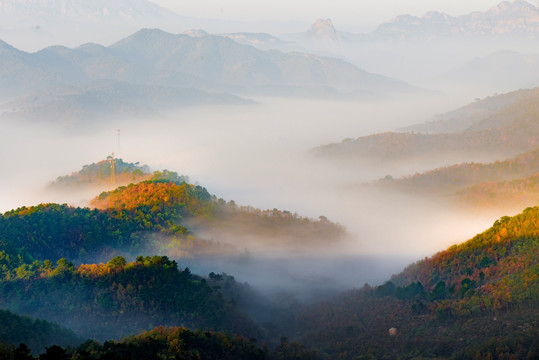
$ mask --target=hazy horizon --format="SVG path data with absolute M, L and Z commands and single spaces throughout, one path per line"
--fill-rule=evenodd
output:
M 330 3 L 313 3 L 306 0 L 296 0 L 292 2 L 280 1 L 251 3 L 240 0 L 228 0 L 224 1 L 208 0 L 186 3 L 181 3 L 171 0 L 150 0 L 183 16 L 202 18 L 212 18 L 222 20 L 232 20 L 250 22 L 258 21 L 275 22 L 297 22 L 297 31 L 305 30 L 298 27 L 305 25 L 309 25 L 319 18 L 330 18 L 340 31 L 368 32 L 373 30 L 379 25 L 401 15 L 422 16 L 428 12 L 433 11 L 444 12 L 451 16 L 458 16 L 477 11 L 485 11 L 501 2 L 497 0 L 477 0 L 473 2 L 460 0 L 456 1 L 442 0 L 433 1 L 417 0 L 403 2 L 396 0 L 363 0 L 353 3 L 343 0 L 337 0 Z M 539 1 L 531 1 L 529 2 L 539 5 Z

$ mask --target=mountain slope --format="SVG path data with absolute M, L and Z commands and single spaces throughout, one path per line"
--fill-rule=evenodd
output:
M 18 347 L 22 342 L 34 353 L 38 353 L 44 351 L 46 347 L 54 345 L 65 346 L 78 346 L 84 341 L 72 331 L 61 327 L 57 324 L 24 316 L 17 315 L 6 310 L 0 310 L 0 343 L 11 344 Z
M 536 174 L 539 170 L 539 148 L 510 159 L 487 164 L 475 163 L 466 163 L 444 167 L 413 175 L 397 179 L 382 179 L 374 183 L 376 186 L 409 192 L 430 194 L 434 193 L 448 195 L 453 194 L 457 191 L 471 186 L 489 182 L 497 182 L 511 180 Z
M 465 359 L 515 356 L 519 358 L 535 358 L 539 353 L 538 333 L 539 315 L 536 310 L 539 302 L 539 208 L 535 206 L 512 218 L 503 217 L 489 229 L 463 244 L 457 245 L 412 265 L 386 283 L 375 288 L 365 285 L 362 289 L 348 292 L 331 301 L 318 304 L 303 311 L 290 331 L 304 343 L 315 347 L 333 358 L 339 357 L 344 359 L 371 358 L 454 358 Z
M 35 59 L 33 55 L 19 50 L 0 40 L 0 78 L 2 83 L 0 86 L 0 97 L 10 97 L 26 93 L 31 89 L 35 91 L 43 89 L 47 87 L 68 83 L 69 79 L 59 72 L 53 71 Z
M 504 119 L 511 121 L 514 117 L 513 113 L 522 112 L 522 108 L 533 106 L 539 100 L 539 88 L 532 88 L 523 90 L 513 91 L 505 94 L 490 96 L 447 113 L 436 116 L 433 120 L 422 124 L 418 124 L 399 129 L 399 131 L 427 133 L 452 133 L 461 132 L 472 129 L 477 124 L 482 123 L 483 127 L 490 128 L 498 127 Z
M 455 195 L 460 205 L 478 209 L 503 209 L 503 211 L 509 211 L 513 212 L 526 206 L 530 206 L 539 202 L 539 173 L 529 176 L 516 179 L 496 182 L 494 181 L 478 184 L 459 191 Z
M 288 211 L 255 209 L 249 206 L 239 206 L 232 202 L 226 202 L 211 195 L 202 187 L 163 181 L 157 180 L 134 184 L 101 194 L 91 201 L 91 205 L 108 212 L 144 213 L 148 218 L 170 219 L 162 229 L 166 231 L 184 227 L 188 229 L 191 234 L 219 241 L 223 245 L 227 245 L 237 249 L 244 249 L 255 252 L 279 251 L 307 253 L 340 241 L 345 235 L 345 230 L 341 225 L 330 222 L 327 218 L 321 217 L 317 220 L 301 217 Z M 170 252 L 174 252 L 174 244 L 179 245 L 177 251 L 181 254 L 189 251 L 188 243 L 193 242 L 192 238 L 190 241 L 172 241 Z M 202 241 L 200 250 L 212 252 L 211 244 Z M 212 250 L 225 252 L 227 248 Z M 197 247 L 195 242 L 193 248 L 195 252 Z
M 283 53 L 276 51 L 264 52 L 248 46 L 241 45 L 229 39 L 218 36 L 208 36 L 197 38 L 181 35 L 174 35 L 155 30 L 142 30 L 111 46 L 124 57 L 155 64 L 155 68 L 167 72 L 174 71 L 198 76 L 206 82 L 224 86 L 245 88 L 270 85 L 293 86 L 327 86 L 346 92 L 360 89 L 384 92 L 391 92 L 393 85 L 395 91 L 405 91 L 407 86 L 394 80 L 362 71 L 350 64 L 340 60 L 299 53 Z
M 362 159 L 369 158 L 391 160 L 432 157 L 449 158 L 454 162 L 460 162 L 472 158 L 506 158 L 539 147 L 539 108 L 537 104 L 539 100 L 539 88 L 534 89 L 496 97 L 492 100 L 488 99 L 477 105 L 473 104 L 446 115 L 434 123 L 404 129 L 411 132 L 391 132 L 344 140 L 340 143 L 321 146 L 313 150 L 315 155 L 334 158 L 353 159 Z M 434 133 L 421 133 L 413 132 L 418 130 L 429 131 Z M 453 132 L 439 132 L 447 129 Z

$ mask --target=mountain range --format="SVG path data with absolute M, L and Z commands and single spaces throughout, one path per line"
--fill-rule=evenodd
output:
M 49 24 L 77 24 L 82 27 L 89 25 L 104 27 L 114 24 L 119 28 L 127 29 L 131 32 L 144 27 L 159 27 L 166 30 L 184 31 L 190 27 L 199 28 L 211 22 L 204 19 L 196 19 L 183 16 L 146 0 L 122 0 L 112 3 L 102 0 L 87 2 L 79 0 L 64 1 L 58 0 L 44 2 L 39 0 L 18 1 L 14 0 L 3 0 L 0 4 L 0 21 L 4 29 L 33 27 L 37 31 L 47 31 Z M 409 15 L 401 15 L 380 25 L 370 34 L 348 34 L 337 31 L 329 19 L 318 19 L 303 37 L 325 41 L 351 40 L 351 38 L 360 39 L 367 35 L 371 38 L 385 39 L 431 38 L 459 35 L 521 35 L 537 38 L 539 30 L 539 9 L 525 0 L 503 1 L 486 11 L 477 11 L 459 16 L 451 16 L 442 12 L 430 11 L 421 17 Z M 174 24 L 175 29 L 169 29 Z
M 402 15 L 380 25 L 370 33 L 352 33 L 343 31 L 329 19 L 319 19 L 303 32 L 280 35 L 281 40 L 293 42 L 305 49 L 314 53 L 341 57 L 366 70 L 398 78 L 425 88 L 436 89 L 453 97 L 471 98 L 538 86 L 537 53 L 539 34 L 539 8 L 523 0 L 505 1 L 490 9 L 457 16 L 432 11 L 422 16 Z
M 511 1 L 502 1 L 497 5 L 485 11 L 477 11 L 459 16 L 451 16 L 445 13 L 436 11 L 430 11 L 420 17 L 411 15 L 401 15 L 381 24 L 371 32 L 361 34 L 338 31 L 330 19 L 317 19 L 306 32 L 301 33 L 285 34 L 282 38 L 301 42 L 301 40 L 315 40 L 323 43 L 399 40 L 425 39 L 431 41 L 435 39 L 459 36 L 513 36 L 518 37 L 539 38 L 539 8 L 524 0 L 515 0 Z
M 173 33 L 184 33 L 201 38 L 201 34 L 226 37 L 244 45 L 249 45 L 265 51 L 269 50 L 310 52 L 320 55 L 340 58 L 370 72 L 383 74 L 428 88 L 449 92 L 464 87 L 482 95 L 505 92 L 515 89 L 537 86 L 536 60 L 530 60 L 528 52 L 536 47 L 539 30 L 539 9 L 525 0 L 505 1 L 490 9 L 457 16 L 432 11 L 422 16 L 403 15 L 380 25 L 370 33 L 353 33 L 340 31 L 329 19 L 318 19 L 304 32 L 283 34 L 276 28 L 273 34 L 242 31 L 228 32 L 229 25 L 215 20 L 195 19 L 181 16 L 145 0 L 123 0 L 112 5 L 103 1 L 88 3 L 80 0 L 44 2 L 35 0 L 22 2 L 4 0 L 0 9 L 0 38 L 21 48 L 36 50 L 48 45 L 59 44 L 75 47 L 86 42 L 110 44 L 143 28 L 158 28 Z M 291 93 L 271 84 L 274 92 L 281 90 L 286 96 L 295 93 L 329 95 L 327 89 L 310 90 L 298 89 Z M 521 53 L 520 58 L 497 54 L 503 50 Z M 250 29 L 254 24 L 238 22 L 235 28 Z M 503 75 L 508 67 L 518 75 L 511 78 Z M 477 61 L 472 58 L 484 58 L 486 54 L 493 54 L 486 59 Z M 392 60 L 399 57 L 399 66 L 395 67 Z M 298 64 L 299 70 L 310 68 Z M 271 91 L 266 87 L 263 92 Z M 237 66 L 246 66 L 240 62 Z M 202 29 L 196 31 L 186 29 Z
M 524 0 L 514 0 L 512 1 L 504 1 L 484 12 L 475 11 L 469 14 L 454 17 L 441 12 L 431 11 L 420 17 L 408 15 L 399 16 L 377 27 L 373 36 L 400 39 L 422 38 L 429 39 L 451 36 L 484 36 L 488 35 L 505 36 L 524 36 L 539 39 L 539 8 Z
M 62 119 L 73 122 L 105 116 L 148 114 L 184 106 L 201 104 L 248 103 L 235 96 L 219 94 L 213 92 L 255 95 L 265 95 L 352 96 L 385 96 L 422 91 L 403 82 L 364 71 L 342 60 L 296 52 L 264 51 L 237 42 L 225 36 L 172 34 L 156 29 L 143 29 L 108 47 L 96 44 L 87 44 L 74 48 L 54 46 L 32 53 L 22 51 L 0 41 L 0 96 L 13 100 L 3 106 L 4 116 L 12 118 L 25 118 Z M 15 96 L 27 96 L 14 100 Z
M 284 53 L 277 51 L 262 51 L 246 45 L 242 45 L 226 37 L 209 35 L 198 37 L 179 34 L 175 35 L 156 29 L 143 29 L 108 47 L 95 44 L 87 44 L 73 49 L 60 46 L 50 47 L 32 54 L 20 51 L 5 43 L 1 44 L 0 55 L 3 65 L 0 75 L 2 82 L 0 90 L 3 94 L 14 94 L 62 84 L 83 85 L 99 80 L 114 80 L 132 83 L 182 87 L 193 87 L 205 90 L 223 90 L 262 89 L 266 87 L 327 87 L 343 92 L 362 90 L 382 93 L 387 92 L 414 91 L 412 87 L 396 80 L 365 72 L 342 60 L 301 53 Z

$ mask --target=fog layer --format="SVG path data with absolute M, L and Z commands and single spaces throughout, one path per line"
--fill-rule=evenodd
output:
M 217 196 L 237 203 L 267 209 L 276 208 L 315 218 L 322 215 L 345 226 L 351 235 L 351 240 L 340 249 L 332 249 L 332 253 L 403 255 L 410 257 L 423 257 L 459 241 L 463 241 L 489 226 L 497 217 L 474 218 L 457 212 L 448 212 L 434 203 L 357 189 L 356 184 L 377 179 L 386 175 L 399 176 L 422 170 L 422 164 L 410 164 L 396 170 L 375 164 L 345 167 L 310 157 L 308 150 L 320 144 L 338 141 L 353 134 L 358 137 L 424 121 L 434 114 L 448 110 L 448 103 L 441 104 L 433 99 L 430 105 L 420 99 L 400 99 L 389 102 L 366 103 L 271 99 L 257 99 L 259 105 L 193 108 L 159 118 L 131 121 L 127 119 L 96 125 L 79 133 L 50 124 L 40 125 L 37 118 L 31 126 L 4 122 L 0 142 L 0 159 L 3 165 L 1 210 L 5 211 L 20 206 L 55 201 L 80 205 L 84 196 L 90 197 L 98 194 L 84 194 L 80 199 L 47 194 L 41 191 L 47 183 L 59 176 L 79 170 L 83 165 L 98 161 L 115 151 L 118 158 L 150 165 L 153 170 L 169 169 L 188 176 Z M 120 146 L 117 137 L 117 128 L 121 128 Z

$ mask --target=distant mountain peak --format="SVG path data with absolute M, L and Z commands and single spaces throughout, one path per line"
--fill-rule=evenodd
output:
M 440 19 L 447 20 L 451 18 L 448 14 L 442 12 L 434 11 L 428 11 L 424 16 L 425 19 Z
M 477 11 L 465 15 L 454 17 L 441 12 L 431 11 L 420 17 L 408 15 L 401 15 L 381 25 L 376 29 L 375 33 L 383 36 L 397 38 L 408 38 L 413 37 L 434 38 L 442 36 L 460 35 L 504 35 L 525 34 L 529 37 L 539 38 L 539 8 L 524 0 L 515 0 L 513 1 L 504 1 L 484 12 Z
M 489 12 L 496 13 L 502 12 L 505 11 L 512 9 L 536 9 L 536 7 L 532 4 L 525 0 L 515 0 L 511 1 L 503 1 L 489 9 Z
M 339 41 L 339 36 L 330 18 L 326 19 L 319 19 L 315 21 L 307 32 L 308 36 L 314 39 L 330 42 L 334 42 Z

